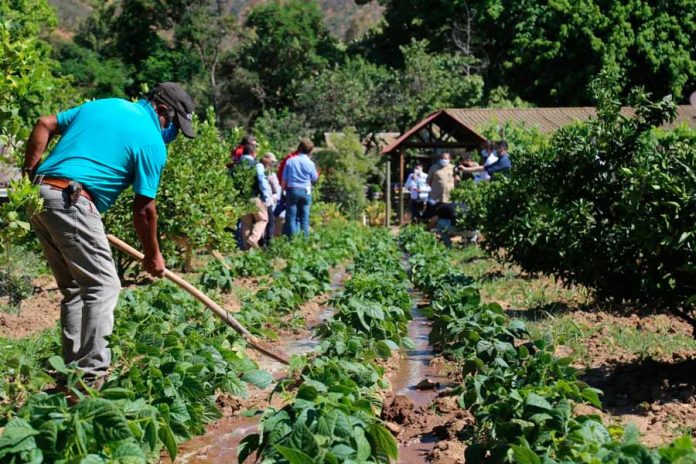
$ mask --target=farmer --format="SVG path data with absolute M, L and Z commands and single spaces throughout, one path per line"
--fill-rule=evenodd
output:
M 135 102 L 112 98 L 93 101 L 54 115 L 40 117 L 28 139 L 23 172 L 34 176 L 34 182 L 40 186 L 40 194 L 44 201 L 44 210 L 33 216 L 31 221 L 63 297 L 60 314 L 63 355 L 66 363 L 75 362 L 83 374 L 84 380 L 95 388 L 100 388 L 111 362 L 111 354 L 106 337 L 112 334 L 113 313 L 119 294 L 120 284 L 100 215 L 112 205 L 123 190 L 132 184 L 135 195 L 133 208 L 135 229 L 144 250 L 144 269 L 154 276 L 164 275 L 165 263 L 158 244 L 155 198 L 167 154 L 165 144 L 174 140 L 180 130 L 188 139 L 195 136 L 192 124 L 193 103 L 189 95 L 177 83 L 160 83 L 142 100 Z M 61 138 L 43 163 L 39 162 L 51 139 L 58 134 Z

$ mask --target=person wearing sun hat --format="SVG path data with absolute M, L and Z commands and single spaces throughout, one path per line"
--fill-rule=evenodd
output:
M 107 339 L 113 330 L 113 313 L 120 290 L 120 284 L 100 214 L 112 206 L 122 191 L 132 185 L 134 193 L 134 226 L 145 252 L 144 267 L 153 277 L 164 274 L 165 264 L 158 243 L 155 199 L 167 155 L 166 144 L 174 140 L 180 130 L 187 138 L 194 138 L 193 118 L 194 106 L 191 97 L 177 83 L 167 82 L 156 85 L 143 99 L 136 102 L 113 98 L 92 101 L 56 114 L 39 118 L 26 145 L 24 171 L 39 186 L 44 208 L 32 216 L 31 222 L 63 297 L 60 314 L 63 356 L 66 364 L 74 362 L 82 372 L 87 383 L 99 387 L 112 361 Z M 61 136 L 44 161 L 40 161 L 52 138 Z

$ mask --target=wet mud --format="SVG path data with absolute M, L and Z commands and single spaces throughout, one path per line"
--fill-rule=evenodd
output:
M 391 376 L 392 391 L 385 403 L 382 417 L 399 441 L 399 462 L 412 464 L 429 463 L 433 462 L 433 456 L 439 456 L 438 447 L 443 446 L 443 440 L 453 439 L 453 443 L 459 444 L 459 440 L 454 436 L 450 437 L 453 422 L 461 421 L 460 415 L 464 414 L 456 404 L 456 399 L 447 395 L 447 389 L 451 387 L 451 380 L 443 371 L 443 363 L 428 341 L 431 325 L 420 309 L 425 303 L 420 293 L 413 291 L 412 296 L 414 304 L 411 311 L 412 320 L 409 324 L 409 336 L 414 342 L 416 348 L 404 352 L 399 362 L 398 368 Z M 458 462 L 454 460 L 440 461 L 435 462 Z M 457 445 L 445 445 L 448 449 Z
M 257 431 L 260 415 L 249 417 L 242 414 L 248 410 L 260 410 L 271 406 L 279 408 L 283 407 L 277 395 L 272 402 L 268 400 L 275 385 L 271 384 L 266 390 L 254 390 L 247 399 L 225 398 L 220 405 L 224 417 L 208 426 L 205 434 L 179 445 L 179 454 L 175 460 L 175 464 L 238 464 L 237 452 L 240 442 L 247 436 Z M 279 341 L 269 342 L 276 350 L 289 356 L 309 353 L 319 345 L 319 340 L 313 337 L 313 330 L 315 326 L 331 318 L 335 311 L 323 303 L 343 286 L 343 282 L 348 276 L 345 267 L 340 267 L 333 270 L 329 292 L 311 300 L 302 305 L 298 312 L 302 314 L 306 322 L 306 328 L 295 333 L 285 334 Z M 270 372 L 277 381 L 287 375 L 287 366 L 252 351 L 248 351 L 249 356 L 256 361 L 260 369 Z M 168 454 L 163 453 L 159 463 L 171 464 Z
M 384 394 L 384 406 L 381 417 L 399 442 L 399 463 L 417 464 L 424 463 L 444 464 L 462 462 L 463 456 L 463 446 L 456 435 L 471 422 L 466 414 L 456 403 L 456 398 L 448 395 L 453 380 L 445 374 L 447 362 L 439 357 L 428 341 L 431 325 L 420 309 L 427 304 L 422 294 L 412 290 L 412 319 L 409 325 L 409 335 L 415 345 L 414 349 L 402 351 L 391 360 L 388 376 L 392 389 Z M 273 385 L 266 390 L 254 392 L 249 400 L 230 398 L 233 407 L 222 407 L 225 417 L 209 426 L 206 434 L 180 445 L 180 453 L 175 462 L 181 464 L 237 463 L 237 448 L 244 437 L 256 432 L 260 416 L 246 417 L 241 414 L 246 410 L 263 409 L 272 404 L 268 400 Z M 306 329 L 273 343 L 277 349 L 289 355 L 309 353 L 318 346 L 319 340 L 312 338 L 312 327 L 333 317 L 333 309 L 325 305 L 312 305 L 313 313 L 304 315 L 308 323 Z M 269 359 L 254 356 L 261 369 L 268 370 L 278 380 L 286 375 L 286 366 Z M 331 294 L 338 291 L 346 277 L 345 269 L 333 273 Z M 163 456 L 161 463 L 170 463 L 169 459 Z M 274 396 L 274 403 L 281 400 Z M 280 403 L 271 406 L 283 407 Z

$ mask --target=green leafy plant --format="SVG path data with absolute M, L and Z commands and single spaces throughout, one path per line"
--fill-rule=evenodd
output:
M 667 308 L 695 326 L 693 301 L 688 300 L 696 289 L 693 283 L 696 276 L 696 236 L 693 232 L 696 210 L 696 132 L 686 128 L 665 131 L 654 128 L 673 119 L 676 108 L 670 97 L 655 101 L 639 90 L 634 91 L 628 101 L 636 109 L 634 114 L 627 116 L 621 114 L 615 79 L 611 74 L 605 74 L 594 85 L 599 110 L 596 118 L 559 129 L 547 144 L 520 144 L 521 149 L 515 156 L 515 169 L 510 179 L 494 182 L 482 189 L 474 188 L 460 196 L 469 206 L 469 226 L 480 228 L 485 236 L 485 247 L 492 251 L 504 250 L 506 258 L 518 264 L 527 272 L 553 275 L 570 284 L 579 283 L 595 290 L 597 297 L 622 302 L 637 302 Z
M 576 370 L 570 366 L 572 359 L 554 357 L 554 346 L 545 338 L 531 340 L 522 322 L 509 320 L 498 304 L 482 304 L 477 289 L 448 268 L 449 258 L 443 246 L 434 241 L 431 234 L 412 226 L 399 234 L 402 245 L 409 252 L 412 278 L 432 299 L 426 314 L 433 320 L 431 341 L 459 364 L 463 379 L 456 391 L 460 404 L 474 415 L 476 422 L 464 438 L 468 441 L 465 456 L 467 462 L 575 463 L 622 462 L 649 463 L 692 462 L 695 456 L 691 440 L 687 436 L 659 450 L 652 450 L 639 443 L 636 431 L 632 427 L 605 426 L 598 415 L 579 415 L 574 412 L 574 404 L 585 403 L 601 409 L 600 391 L 578 380 Z
M 21 301 L 33 293 L 33 286 L 31 282 L 31 276 L 24 270 L 17 268 L 13 251 L 22 238 L 28 235 L 30 230 L 29 217 L 34 214 L 39 213 L 42 207 L 42 201 L 38 193 L 38 187 L 31 184 L 28 179 L 24 178 L 10 183 L 8 201 L 0 205 L 0 250 L 3 254 L 0 262 L 4 263 L 3 269 L 0 273 L 0 296 L 7 295 L 10 306 L 19 307 Z

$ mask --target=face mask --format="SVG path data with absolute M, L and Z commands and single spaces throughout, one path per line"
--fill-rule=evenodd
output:
M 417 176 L 423 173 L 422 169 L 414 169 L 414 174 Z
M 161 129 L 161 133 L 164 143 L 168 144 L 175 140 L 178 134 L 178 128 L 172 122 L 165 128 Z
M 451 160 L 445 159 L 441 159 L 440 162 L 441 166 L 445 166 L 449 165 L 450 161 Z

